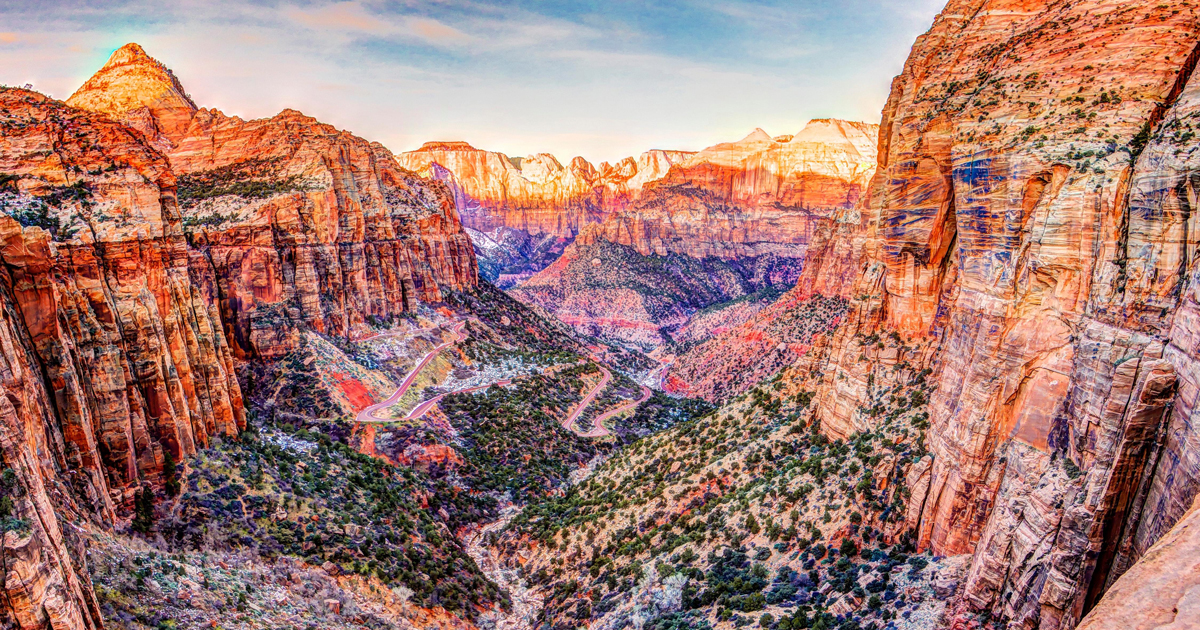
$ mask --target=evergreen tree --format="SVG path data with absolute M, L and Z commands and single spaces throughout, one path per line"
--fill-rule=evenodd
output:
M 132 528 L 137 532 L 144 534 L 148 534 L 152 529 L 154 520 L 154 497 L 153 492 L 149 487 L 145 486 L 135 494 L 134 503 L 134 517 L 132 523 Z

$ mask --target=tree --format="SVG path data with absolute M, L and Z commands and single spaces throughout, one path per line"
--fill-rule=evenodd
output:
M 179 495 L 181 485 L 178 479 L 178 470 L 176 461 L 171 451 L 168 448 L 165 452 L 165 458 L 163 470 L 163 476 L 165 481 L 164 486 L 166 493 L 172 497 Z
M 839 551 L 843 557 L 852 557 L 858 553 L 858 547 L 851 538 L 847 537 L 843 539 L 843 540 L 840 546 Z
M 143 534 L 147 534 L 151 531 L 154 521 L 154 498 L 153 491 L 148 486 L 144 486 L 135 493 L 134 502 L 134 517 L 132 523 L 132 527 L 135 531 Z

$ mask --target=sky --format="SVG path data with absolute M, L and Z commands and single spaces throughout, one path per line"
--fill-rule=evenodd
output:
M 134 41 L 173 70 L 197 104 L 246 118 L 266 117 L 290 107 L 400 152 L 432 140 L 466 140 L 475 146 L 516 156 L 548 151 L 564 162 L 579 154 L 594 162 L 613 161 L 653 148 L 694 150 L 743 137 L 758 126 L 775 135 L 797 132 L 811 118 L 834 117 L 878 123 L 892 77 L 899 73 L 915 38 L 928 29 L 945 0 L 674 0 L 590 0 L 581 2 L 437 0 L 302 2 L 27 0 L 0 1 L 0 84 L 32 86 L 53 97 L 65 99 L 121 45 Z

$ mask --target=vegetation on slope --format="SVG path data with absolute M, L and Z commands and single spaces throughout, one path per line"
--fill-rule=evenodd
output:
M 494 515 L 496 502 L 486 495 L 465 492 L 404 467 L 394 467 L 320 434 L 301 430 L 293 434 L 271 431 L 261 436 L 249 431 L 238 440 L 224 442 L 192 459 L 176 512 L 160 526 L 160 532 L 174 545 L 184 549 L 201 549 L 218 541 L 221 548 L 252 549 L 264 557 L 291 556 L 337 572 L 374 577 L 390 587 L 405 587 L 414 601 L 427 608 L 438 606 L 470 619 L 483 607 L 505 603 L 506 596 L 484 577 L 453 536 L 455 529 Z
M 525 509 L 498 542 L 512 555 L 533 545 L 535 555 L 524 567 L 530 579 L 548 593 L 543 618 L 553 628 L 568 628 L 599 618 L 607 628 L 642 620 L 650 627 L 698 627 L 725 622 L 769 628 L 880 628 L 890 620 L 937 604 L 907 595 L 902 585 L 928 579 L 927 558 L 913 557 L 904 532 L 904 478 L 910 466 L 923 457 L 929 387 L 925 373 L 904 364 L 878 370 L 882 381 L 871 380 L 870 403 L 859 410 L 878 426 L 842 441 L 828 440 L 811 419 L 811 392 L 794 387 L 798 379 L 781 378 L 755 389 L 718 410 L 639 441 L 608 461 L 588 481 Z

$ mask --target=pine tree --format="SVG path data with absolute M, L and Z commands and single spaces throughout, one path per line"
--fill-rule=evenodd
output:
M 148 534 L 152 529 L 154 520 L 154 498 L 153 491 L 148 487 L 143 486 L 135 495 L 134 502 L 134 517 L 132 523 L 132 528 L 137 532 L 144 534 Z
M 181 487 L 178 477 L 178 473 L 176 461 L 170 450 L 166 450 L 163 472 L 165 490 L 168 495 L 173 497 L 179 494 Z

